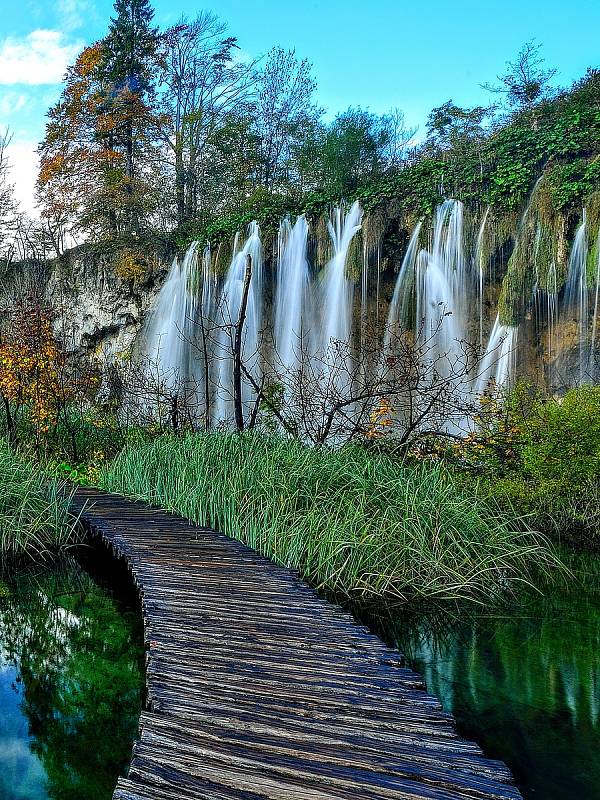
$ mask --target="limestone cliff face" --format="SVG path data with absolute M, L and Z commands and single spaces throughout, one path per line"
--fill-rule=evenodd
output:
M 167 263 L 156 260 L 147 276 L 142 281 L 126 280 L 116 276 L 113 262 L 110 257 L 89 253 L 74 251 L 65 255 L 62 260 L 53 261 L 48 265 L 45 282 L 45 296 L 50 305 L 60 312 L 57 324 L 66 338 L 68 347 L 93 353 L 101 357 L 117 357 L 130 351 L 148 310 L 161 286 L 167 271 Z

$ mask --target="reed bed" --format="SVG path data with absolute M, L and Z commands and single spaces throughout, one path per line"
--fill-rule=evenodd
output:
M 107 490 L 153 503 L 237 538 L 278 563 L 294 568 L 317 588 L 362 599 L 466 598 L 489 602 L 490 595 L 518 582 L 531 582 L 539 569 L 551 574 L 560 563 L 546 538 L 502 514 L 492 502 L 457 487 L 443 468 L 430 464 L 408 465 L 354 446 L 335 450 L 309 447 L 278 437 L 213 433 L 160 438 L 151 443 L 125 449 L 100 475 L 100 485 Z
M 77 535 L 77 518 L 72 515 L 69 509 L 72 490 L 68 490 L 62 483 L 48 477 L 39 466 L 13 453 L 5 442 L 0 441 L 0 558 L 5 562 L 27 557 L 43 561 L 73 543 Z

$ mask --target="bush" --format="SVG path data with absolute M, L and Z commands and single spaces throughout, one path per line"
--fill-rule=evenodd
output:
M 600 386 L 585 386 L 571 390 L 560 400 L 553 399 L 535 404 L 530 417 L 523 426 L 521 454 L 524 472 L 529 477 L 541 483 L 549 482 L 575 489 L 581 485 L 600 478 Z
M 488 402 L 488 421 L 471 440 L 459 445 L 463 463 L 476 474 L 463 473 L 461 479 L 467 486 L 477 483 L 482 491 L 497 502 L 508 513 L 516 513 L 527 518 L 530 525 L 553 537 L 580 546 L 597 548 L 600 543 L 600 386 L 584 386 L 570 390 L 563 398 L 546 398 L 523 384 L 519 384 L 502 405 L 495 408 Z

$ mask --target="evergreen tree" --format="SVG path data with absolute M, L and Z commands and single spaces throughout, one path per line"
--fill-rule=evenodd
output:
M 158 55 L 160 39 L 158 29 L 152 26 L 154 12 L 148 0 L 116 0 L 114 7 L 117 15 L 112 18 L 108 33 L 103 42 L 103 59 L 99 69 L 104 88 L 101 109 L 106 121 L 99 126 L 100 131 L 105 133 L 107 147 L 124 155 L 124 174 L 122 184 L 125 196 L 124 205 L 125 216 L 130 230 L 139 228 L 141 211 L 139 207 L 142 198 L 137 190 L 138 165 L 149 142 L 149 132 L 153 126 L 153 106 L 155 97 L 154 76 Z

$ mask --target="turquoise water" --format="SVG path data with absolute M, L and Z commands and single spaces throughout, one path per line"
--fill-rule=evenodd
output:
M 0 581 L 0 800 L 101 800 L 110 798 L 119 775 L 126 769 L 137 729 L 144 685 L 139 617 L 135 610 L 125 606 L 97 583 L 72 559 L 57 568 Z
M 577 579 L 563 586 L 548 589 L 544 597 L 527 592 L 508 608 L 495 612 L 471 607 L 424 609 L 408 614 L 402 609 L 369 619 L 385 639 L 405 653 L 410 664 L 425 677 L 428 690 L 439 697 L 444 707 L 455 715 L 461 734 L 480 743 L 487 755 L 504 760 L 511 769 L 526 800 L 600 800 L 600 574 L 600 561 L 588 559 L 577 564 Z

